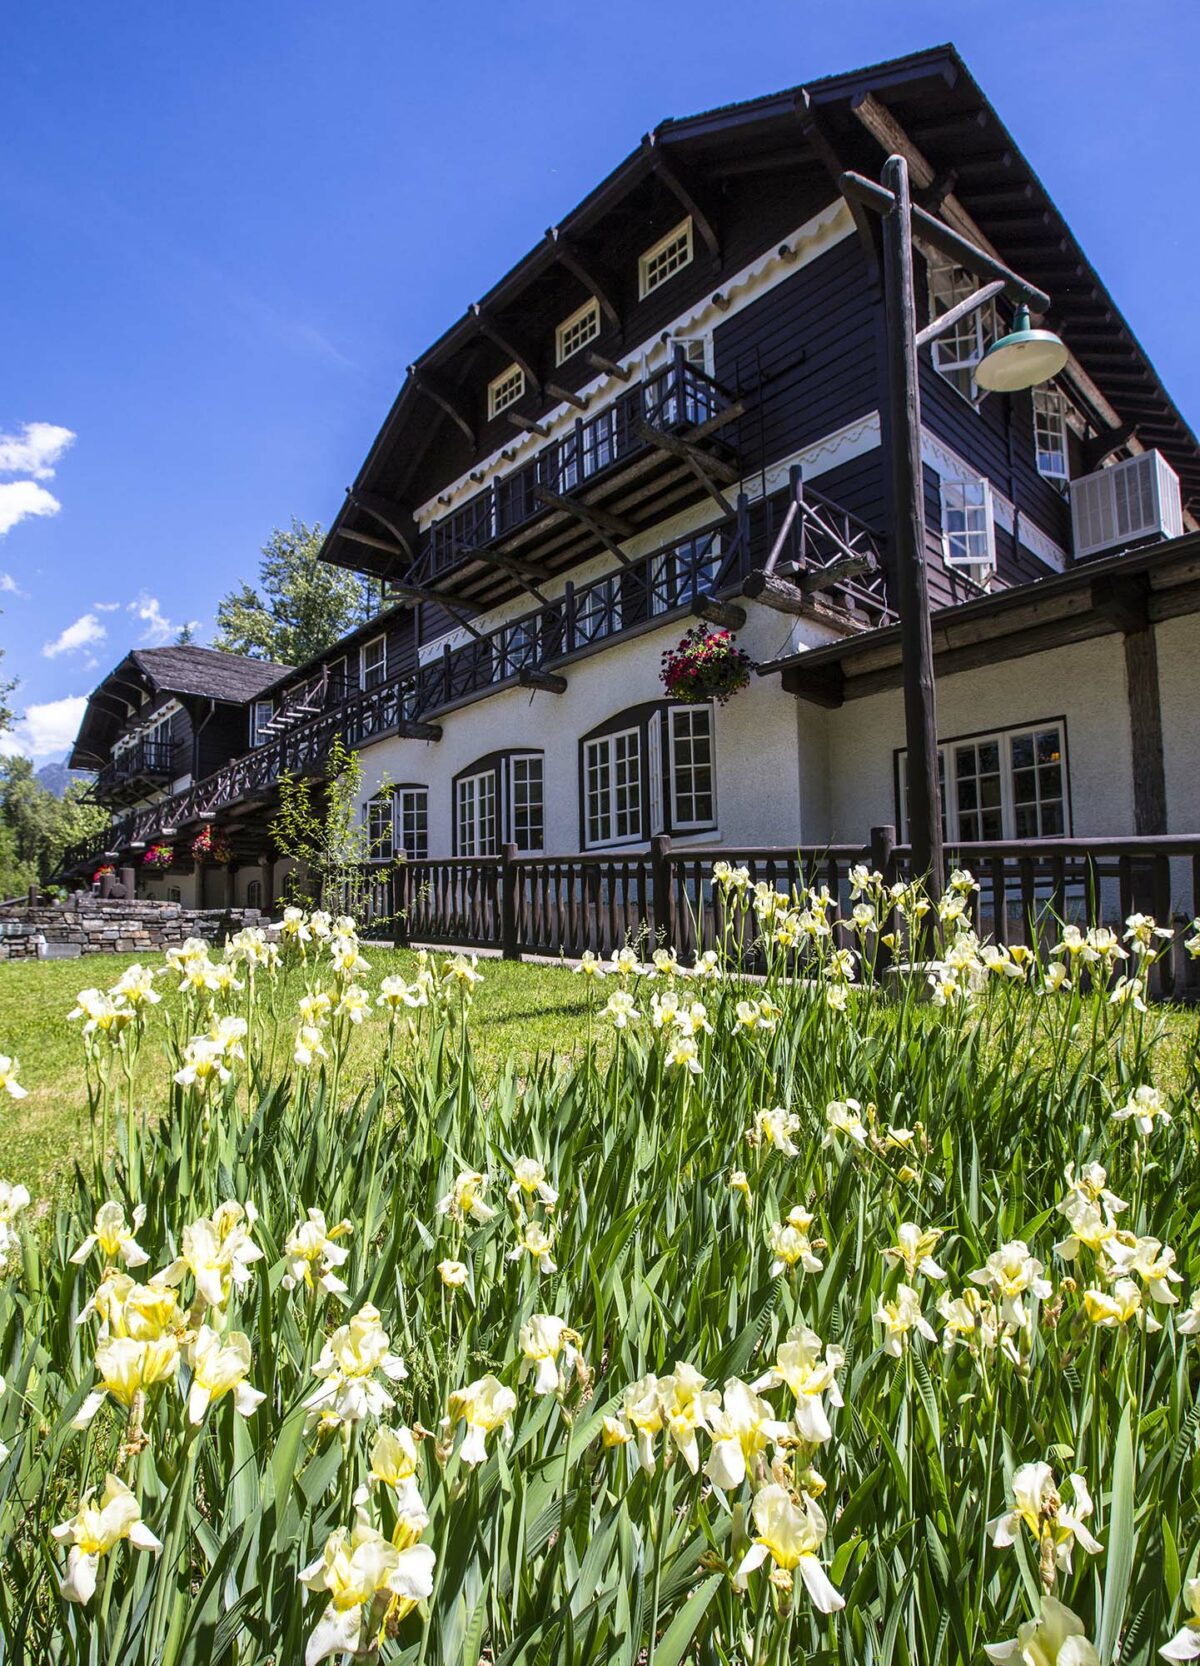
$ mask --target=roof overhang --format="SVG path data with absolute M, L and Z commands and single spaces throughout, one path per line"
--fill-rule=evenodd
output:
M 933 612 L 934 672 L 939 678 L 1200 611 L 1200 533 L 1081 565 L 1065 573 Z M 759 665 L 759 676 L 780 675 L 784 689 L 815 704 L 835 708 L 850 700 L 899 688 L 902 682 L 901 627 L 887 626 Z

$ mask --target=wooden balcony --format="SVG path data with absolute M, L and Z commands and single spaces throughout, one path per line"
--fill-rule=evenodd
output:
M 417 560 L 396 590 L 403 595 L 406 585 L 434 592 L 452 575 L 448 596 L 480 605 L 521 578 L 541 578 L 615 545 L 708 494 L 725 513 L 733 507 L 722 492 L 741 475 L 732 436 L 743 405 L 677 349 L 669 363 L 621 393 L 595 414 L 581 414 L 567 433 L 543 445 L 523 466 L 496 480 L 424 530 Z
M 171 742 L 140 741 L 116 755 L 98 774 L 92 790 L 95 801 L 104 804 L 130 803 L 170 781 L 174 771 L 173 758 L 174 749 Z

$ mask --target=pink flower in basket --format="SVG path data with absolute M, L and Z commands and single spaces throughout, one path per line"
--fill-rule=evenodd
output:
M 669 697 L 689 701 L 713 700 L 724 705 L 734 693 L 748 685 L 753 665 L 749 655 L 735 644 L 731 632 L 723 629 L 711 631 L 702 625 L 689 630 L 674 648 L 666 650 L 662 656 L 661 679 Z
M 173 847 L 165 844 L 154 844 L 146 851 L 143 857 L 143 866 L 155 870 L 164 870 L 170 867 L 174 857 Z

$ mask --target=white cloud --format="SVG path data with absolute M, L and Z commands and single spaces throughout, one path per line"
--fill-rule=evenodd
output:
M 89 647 L 104 640 L 107 635 L 107 629 L 93 612 L 87 612 L 63 629 L 57 638 L 43 645 L 42 652 L 45 657 L 52 658 Z
M 30 478 L 8 482 L 0 483 L 0 537 L 5 534 L 20 522 L 30 516 L 52 516 L 59 512 L 62 504 L 46 489 Z
M 0 434 L 0 472 L 27 475 L 39 480 L 53 478 L 54 466 L 77 437 L 72 431 L 63 426 L 42 422 L 24 423 L 20 434 Z
M 100 612 L 113 612 L 118 610 L 121 604 L 118 602 L 93 602 L 93 610 Z
M 143 645 L 160 646 L 174 640 L 182 627 L 165 616 L 157 598 L 142 591 L 134 602 L 127 604 L 127 610 L 145 625 L 145 629 L 139 641 Z M 187 623 L 194 629 L 200 621 L 193 620 Z
M 28 706 L 23 716 L 15 722 L 11 730 L 0 737 L 0 756 L 23 755 L 31 757 L 35 761 L 62 753 L 72 744 L 79 729 L 86 706 L 86 696 L 79 695 Z
M 10 594 L 19 598 L 27 598 L 29 593 L 20 588 L 14 577 L 6 572 L 0 572 L 0 593 Z

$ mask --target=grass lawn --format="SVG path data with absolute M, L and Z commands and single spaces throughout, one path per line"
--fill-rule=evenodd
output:
M 0 1051 L 18 1059 L 27 1099 L 5 1102 L 0 1176 L 25 1183 L 35 1198 L 42 1198 L 73 1157 L 87 1150 L 84 1056 L 78 1025 L 65 1021 L 80 988 L 111 986 L 132 961 L 127 954 L 58 961 L 22 961 L 0 966 Z M 477 990 L 471 1014 L 475 1057 L 488 1068 L 514 1060 L 520 1064 L 581 1049 L 586 998 L 581 980 L 563 968 L 489 960 L 480 961 L 486 978 Z M 369 948 L 371 992 L 388 973 L 413 977 L 417 960 L 413 952 Z M 138 1079 L 152 1093 L 151 1108 L 161 1107 L 164 1081 L 162 1054 L 147 1044 L 140 1057 Z M 369 1044 L 359 1035 L 350 1056 L 348 1082 L 364 1086 L 378 1060 L 377 1037 Z M 169 972 L 159 981 L 164 999 L 152 1022 L 158 1030 L 163 1015 L 179 1004 Z M 157 954 L 147 963 L 162 964 Z

